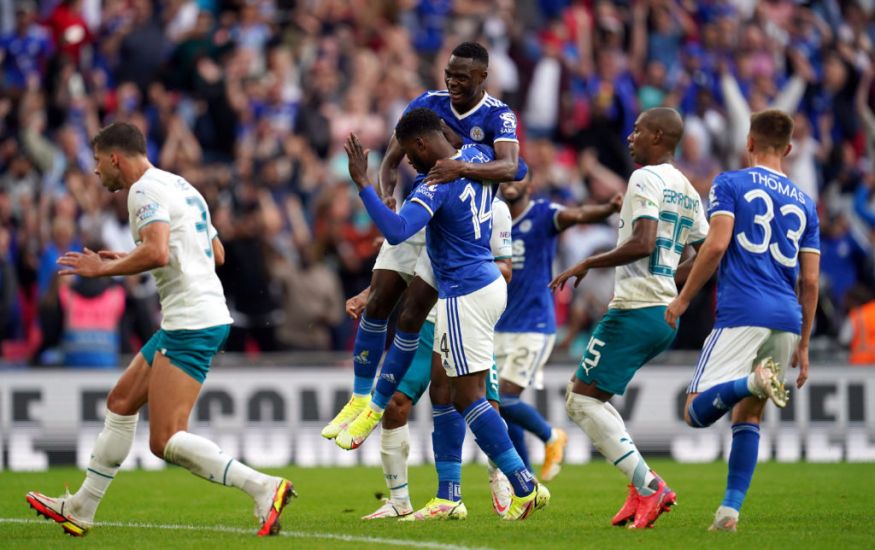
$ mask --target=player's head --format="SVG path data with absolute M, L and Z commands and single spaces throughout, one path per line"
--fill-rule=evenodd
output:
M 467 109 L 473 107 L 481 98 L 488 73 L 488 52 L 483 46 L 475 42 L 464 42 L 456 47 L 452 52 L 445 69 L 445 83 L 450 94 L 451 103 L 455 106 Z
M 91 142 L 95 161 L 95 173 L 100 179 L 102 184 L 110 191 L 118 191 L 124 187 L 120 165 L 125 162 L 125 158 L 138 157 L 146 157 L 146 146 L 145 139 L 142 133 L 135 125 L 125 122 L 115 122 L 100 130 Z
M 747 143 L 747 149 L 750 154 L 761 155 L 775 155 L 781 157 L 787 156 L 791 149 L 790 142 L 794 126 L 793 120 L 788 114 L 776 109 L 769 109 L 752 114 Z
M 523 199 L 529 197 L 531 193 L 530 176 L 528 172 L 527 172 L 525 177 L 521 180 L 500 183 L 500 191 L 503 198 L 508 204 L 514 204 Z
M 664 107 L 658 107 L 642 112 L 636 120 L 632 133 L 627 138 L 631 155 L 636 163 L 644 165 L 653 164 L 672 154 L 683 136 L 683 121 L 679 113 L 673 109 Z
M 444 150 L 437 146 L 442 142 L 449 146 L 443 133 L 440 117 L 428 108 L 415 108 L 404 114 L 395 127 L 395 137 L 414 169 L 420 173 L 427 173 L 443 155 Z

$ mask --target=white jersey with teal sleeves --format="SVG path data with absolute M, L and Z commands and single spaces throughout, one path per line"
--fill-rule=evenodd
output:
M 128 197 L 130 224 L 134 240 L 138 245 L 142 240 L 139 232 L 149 224 L 157 222 L 168 223 L 170 227 L 169 250 L 169 261 L 166 266 L 152 270 L 158 289 L 163 317 L 161 327 L 165 330 L 193 330 L 232 323 L 226 303 L 222 285 L 215 271 L 215 262 L 212 250 L 212 240 L 216 235 L 206 203 L 200 193 L 180 176 L 155 168 L 150 168 L 130 189 Z
M 687 178 L 673 165 L 667 163 L 659 165 L 642 167 L 634 172 L 630 178 L 621 212 L 618 245 L 632 237 L 634 221 L 647 217 L 657 221 L 656 248 L 650 256 L 616 268 L 615 296 L 608 307 L 620 309 L 635 309 L 669 304 L 677 295 L 674 274 L 685 246 L 704 240 L 708 230 L 708 225 L 699 195 Z

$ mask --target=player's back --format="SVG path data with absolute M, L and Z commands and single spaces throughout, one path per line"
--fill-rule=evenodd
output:
M 130 189 L 128 200 L 131 226 L 135 242 L 141 242 L 139 231 L 152 222 L 164 222 L 170 225 L 169 250 L 169 261 L 167 265 L 152 271 L 159 293 L 163 316 L 162 327 L 167 330 L 196 329 L 230 323 L 231 319 L 226 304 L 222 285 L 216 274 L 211 241 L 215 235 L 206 203 L 200 193 L 182 177 L 156 168 L 150 168 Z
M 512 226 L 513 246 L 513 275 L 508 287 L 508 300 L 507 307 L 495 329 L 500 332 L 536 332 L 550 334 L 555 332 L 555 315 L 552 294 L 548 286 L 552 276 L 552 268 L 556 250 L 556 243 L 559 232 L 556 225 L 556 215 L 562 206 L 543 200 L 537 200 L 531 202 L 524 212 L 515 219 Z
M 426 241 L 427 249 L 438 284 L 439 296 L 443 298 L 466 295 L 487 285 L 501 275 L 495 264 L 491 248 L 493 187 L 463 177 L 448 184 L 420 186 L 411 198 L 429 210 L 433 216 L 427 227 Z M 465 162 L 484 163 L 492 160 L 491 149 L 481 146 L 464 146 L 454 158 Z
M 814 202 L 783 174 L 763 167 L 752 168 L 724 173 L 717 177 L 712 185 L 709 215 L 729 215 L 734 217 L 733 236 L 719 267 L 717 316 L 715 327 L 758 326 L 797 333 L 801 330 L 801 310 L 795 290 L 799 269 L 798 255 L 800 251 L 819 252 L 819 224 Z
M 707 233 L 708 225 L 698 193 L 686 177 L 671 163 L 641 167 L 632 174 L 620 214 L 621 220 L 619 231 L 618 244 L 632 237 L 635 220 L 652 219 L 657 221 L 656 248 L 650 256 L 622 266 L 617 267 L 614 296 L 610 308 L 629 309 L 666 305 L 678 294 L 674 276 L 685 246 L 703 240 Z

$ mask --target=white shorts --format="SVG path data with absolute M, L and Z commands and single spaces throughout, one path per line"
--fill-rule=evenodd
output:
M 406 241 L 393 246 L 388 241 L 384 241 L 376 260 L 373 269 L 381 269 L 398 272 L 408 284 L 416 272 L 416 266 L 421 254 L 425 251 L 425 227 Z
M 437 317 L 433 350 L 441 355 L 443 365 L 449 377 L 455 377 L 488 370 L 493 366 L 494 336 L 494 328 L 506 306 L 507 292 L 504 277 L 498 277 L 494 282 L 468 295 L 438 300 L 437 309 Z
M 688 388 L 688 393 L 700 393 L 718 384 L 747 376 L 762 359 L 769 357 L 779 363 L 784 373 L 789 367 L 790 361 L 800 339 L 799 335 L 789 332 L 772 330 L 767 328 L 746 326 L 714 329 L 706 340 L 693 378 Z
M 419 277 L 433 288 L 437 290 L 437 284 L 428 252 L 425 246 L 423 246 L 420 254 L 415 265 L 414 271 L 415 275 Z
M 555 342 L 555 334 L 547 334 L 531 332 L 525 333 L 495 332 L 495 353 L 500 379 L 506 380 L 520 387 L 525 388 L 531 385 L 537 389 L 543 389 L 543 368 L 550 356 Z

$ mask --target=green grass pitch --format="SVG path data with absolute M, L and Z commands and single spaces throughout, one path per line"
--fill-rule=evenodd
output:
M 463 473 L 463 495 L 470 514 L 466 521 L 400 524 L 393 520 L 363 522 L 359 518 L 379 506 L 374 493 L 385 491 L 379 468 L 290 468 L 273 471 L 292 479 L 300 495 L 282 515 L 283 535 L 269 540 L 256 539 L 251 502 L 243 493 L 206 482 L 176 467 L 157 472 L 120 472 L 100 507 L 99 524 L 83 539 L 70 539 L 55 523 L 36 517 L 23 500 L 28 489 L 53 495 L 62 493 L 65 483 L 78 488 L 83 473 L 70 467 L 42 473 L 0 472 L 0 548 L 265 548 L 269 547 L 340 548 L 717 548 L 872 548 L 875 526 L 875 464 L 759 464 L 737 534 L 705 532 L 723 492 L 726 463 L 688 465 L 656 459 L 650 463 L 679 494 L 679 505 L 659 519 L 654 529 L 638 532 L 610 526 L 610 519 L 625 499 L 626 487 L 620 474 L 601 460 L 582 466 L 568 466 L 550 486 L 553 498 L 549 507 L 523 522 L 501 522 L 492 512 L 484 466 L 466 466 Z M 414 505 L 422 506 L 433 493 L 435 476 L 430 466 L 411 468 L 410 479 Z

